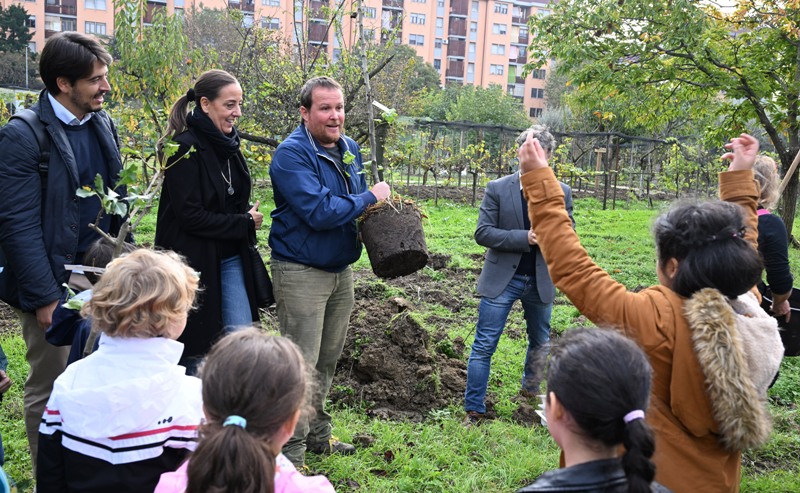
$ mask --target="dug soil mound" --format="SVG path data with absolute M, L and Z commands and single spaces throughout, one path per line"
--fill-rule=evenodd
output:
M 465 272 L 448 271 L 446 284 L 462 282 L 461 289 L 447 293 L 447 286 L 420 273 L 392 280 L 390 287 L 398 293 L 409 292 L 408 296 L 387 296 L 387 284 L 377 283 L 369 273 L 356 273 L 356 302 L 343 354 L 339 361 L 330 396 L 333 401 L 366 408 L 370 415 L 384 418 L 422 420 L 432 409 L 440 409 L 462 400 L 466 381 L 466 360 L 463 340 L 458 337 L 451 339 L 445 329 L 425 321 L 416 309 L 416 304 L 435 304 L 446 307 L 452 312 L 460 311 L 465 297 L 472 296 L 471 290 L 463 289 Z M 446 259 L 433 258 L 432 266 L 442 268 L 446 265 Z

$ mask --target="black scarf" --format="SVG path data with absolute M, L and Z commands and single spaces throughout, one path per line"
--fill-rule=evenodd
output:
M 220 161 L 225 161 L 239 151 L 240 144 L 240 140 L 235 127 L 230 134 L 223 134 L 214 124 L 206 113 L 202 111 L 199 107 L 195 107 L 194 110 L 187 115 L 187 125 L 203 133 L 207 139 L 212 145 L 214 150 Z

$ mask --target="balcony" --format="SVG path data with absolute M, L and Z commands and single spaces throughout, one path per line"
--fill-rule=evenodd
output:
M 384 9 L 398 10 L 402 10 L 404 5 L 404 0 L 382 0 L 382 5 Z
M 308 24 L 308 41 L 311 43 L 327 43 L 328 39 L 327 34 L 327 25 L 313 22 Z
M 521 50 L 522 52 L 516 58 L 512 57 L 509 58 L 509 63 L 512 64 L 516 64 L 523 65 L 527 63 L 527 57 L 525 52 Z
M 466 18 L 469 12 L 469 0 L 451 0 L 451 4 L 450 15 L 462 16 Z
M 75 1 L 70 1 L 68 0 L 63 2 L 54 4 L 50 4 L 49 1 L 45 6 L 45 14 L 56 14 L 61 15 L 76 16 L 77 5 Z
M 143 24 L 152 24 L 154 16 L 159 12 L 166 12 L 166 5 L 164 4 L 153 2 L 148 1 L 145 7 L 145 10 L 143 18 Z
M 466 44 L 465 40 L 450 37 L 448 42 L 448 46 L 447 53 L 448 57 L 464 57 L 466 52 Z
M 239 10 L 247 12 L 255 12 L 255 0 L 245 0 L 239 1 L 233 0 L 229 0 L 227 6 L 228 4 L 228 9 Z
M 512 24 L 524 25 L 527 24 L 527 23 L 529 16 L 525 15 L 524 17 L 516 16 L 512 16 Z
M 464 78 L 464 64 L 463 60 L 452 60 L 451 58 L 448 62 L 446 73 L 446 77 L 451 77 Z
M 450 17 L 449 22 L 448 31 L 451 36 L 455 35 L 456 36 L 466 37 L 467 31 L 467 23 L 465 18 Z

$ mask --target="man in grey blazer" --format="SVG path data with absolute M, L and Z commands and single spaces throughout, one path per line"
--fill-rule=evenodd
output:
M 540 357 L 549 344 L 550 320 L 555 290 L 528 217 L 527 202 L 522 193 L 519 171 L 488 183 L 479 212 L 478 224 L 474 237 L 477 243 L 487 248 L 484 265 L 476 288 L 481 298 L 475 337 L 469 357 L 464 407 L 467 414 L 466 423 L 479 422 L 486 411 L 485 400 L 492 357 L 496 349 L 511 309 L 517 299 L 522 303 L 527 328 L 528 348 L 522 378 L 522 392 L 533 395 L 538 394 L 544 358 Z M 534 125 L 522 133 L 516 140 L 521 146 L 530 131 L 550 156 L 555 145 L 555 139 L 543 125 Z M 570 187 L 562 183 L 567 211 L 572 219 L 572 199 Z

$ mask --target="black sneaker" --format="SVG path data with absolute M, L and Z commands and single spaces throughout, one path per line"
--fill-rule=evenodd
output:
M 320 455 L 328 455 L 333 454 L 350 455 L 355 454 L 356 449 L 353 445 L 340 441 L 335 437 L 332 436 L 327 442 L 309 443 L 307 445 L 307 451 Z

